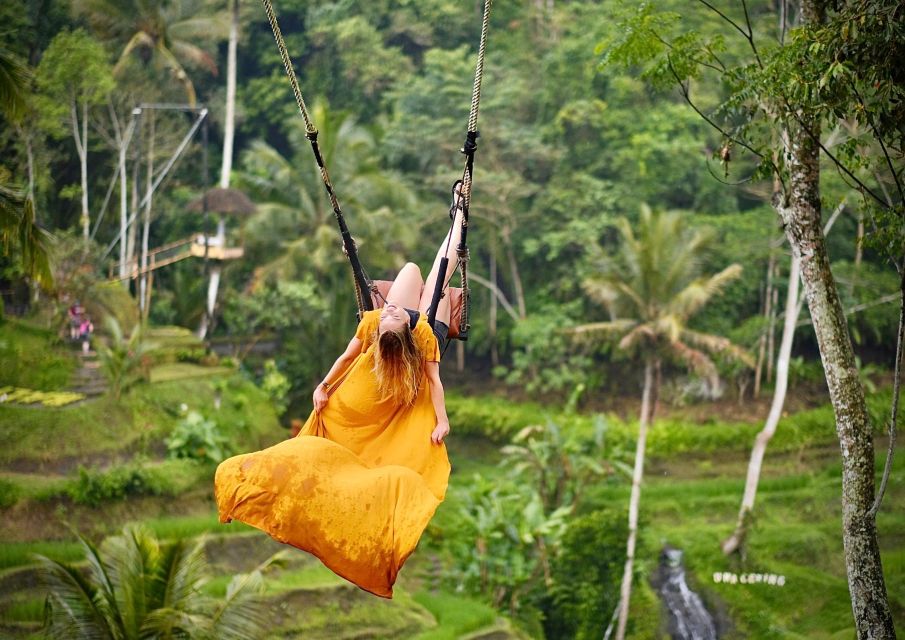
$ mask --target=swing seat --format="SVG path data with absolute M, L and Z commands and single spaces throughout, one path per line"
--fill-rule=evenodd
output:
M 464 339 L 467 337 L 461 330 L 461 312 L 463 301 L 463 290 L 459 287 L 448 287 L 446 295 L 450 297 L 450 307 L 451 313 L 448 339 Z M 372 284 L 377 287 L 377 292 L 371 291 L 371 298 L 375 309 L 382 308 L 385 299 L 388 294 L 394 281 L 380 280 L 373 280 Z

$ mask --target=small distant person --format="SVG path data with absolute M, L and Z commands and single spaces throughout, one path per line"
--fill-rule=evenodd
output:
M 70 338 L 73 342 L 79 339 L 80 335 L 80 328 L 82 316 L 84 313 L 84 309 L 80 304 L 79 300 L 75 300 L 73 304 L 69 307 L 68 312 L 70 332 Z
M 82 350 L 83 354 L 87 354 L 90 349 L 90 342 L 94 328 L 90 318 L 87 314 L 83 314 L 79 326 L 79 337 L 82 343 Z

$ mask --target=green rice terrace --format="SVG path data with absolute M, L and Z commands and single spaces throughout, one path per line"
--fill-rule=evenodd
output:
M 905 351 L 905 17 L 901 0 L 532 0 L 381 0 L 3 0 L 0 4 L 0 640 L 893 640 L 905 633 L 905 456 L 901 445 Z
M 204 594 L 223 598 L 234 575 L 250 572 L 276 552 L 286 557 L 264 573 L 269 638 L 520 638 L 589 636 L 607 624 L 621 577 L 625 510 L 634 425 L 615 414 L 567 411 L 553 405 L 511 401 L 500 397 L 451 395 L 447 404 L 454 430 L 448 445 L 453 466 L 450 492 L 401 575 L 393 601 L 377 599 L 332 573 L 309 554 L 287 548 L 241 523 L 218 524 L 212 496 L 214 463 L 202 457 L 174 457 L 174 438 L 197 414 L 216 426 L 216 445 L 231 453 L 262 448 L 289 436 L 266 393 L 232 366 L 160 362 L 150 369 L 150 382 L 131 387 L 116 401 L 109 393 L 58 406 L 43 404 L 39 396 L 8 397 L 0 406 L 2 514 L 0 521 L 0 630 L 8 638 L 40 638 L 46 586 L 39 577 L 38 555 L 84 568 L 86 556 L 76 533 L 97 544 L 129 523 L 140 523 L 165 545 L 187 537 L 202 539 L 207 569 Z M 697 407 L 673 408 L 650 430 L 633 619 L 630 638 L 666 638 L 667 619 L 655 588 L 662 549 L 667 545 L 683 551 L 687 582 L 714 613 L 722 637 L 775 638 L 850 638 L 853 632 L 839 531 L 841 470 L 829 406 L 800 407 L 781 421 L 763 469 L 759 500 L 744 557 L 726 558 L 718 545 L 732 530 L 744 479 L 737 474 L 758 424 L 696 420 Z M 549 582 L 537 581 L 535 537 L 555 526 L 522 501 L 512 483 L 514 469 L 529 483 L 537 479 L 520 469 L 525 456 L 508 443 L 534 424 L 558 435 L 530 440 L 552 474 L 563 473 L 555 463 L 578 459 L 582 445 L 608 467 L 586 485 L 551 561 Z M 7 358 L 13 343 L 28 346 L 22 365 L 53 364 L 44 377 L 36 377 L 34 365 L 4 370 L 2 384 L 45 388 L 44 395 L 67 394 L 77 357 L 48 333 L 14 320 L 0 326 L 0 347 Z M 896 507 L 905 501 L 905 460 L 898 458 L 892 472 L 886 506 L 879 515 L 880 539 L 891 604 L 899 622 L 905 614 L 905 514 Z M 889 399 L 881 389 L 870 400 L 880 411 Z M 162 330 L 160 352 L 165 353 L 173 336 Z

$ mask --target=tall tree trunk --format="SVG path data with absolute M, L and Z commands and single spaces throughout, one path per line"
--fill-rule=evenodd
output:
M 136 145 L 135 156 L 132 173 L 132 180 L 130 218 L 137 214 L 139 203 L 139 186 L 141 155 L 140 148 L 141 136 L 139 135 L 136 140 Z M 136 220 L 132 220 L 130 225 L 127 220 L 128 228 L 125 240 L 126 246 L 126 262 L 129 269 L 134 269 L 135 255 L 136 233 L 137 229 Z
M 644 384 L 638 437 L 637 441 L 629 507 L 627 551 L 623 577 L 621 585 L 616 640 L 624 640 L 628 616 L 633 574 L 633 567 L 637 537 L 638 518 L 647 434 L 649 426 L 652 422 L 658 394 L 657 382 L 659 363 L 653 358 L 649 358 L 645 364 Z
M 520 318 L 525 319 L 527 311 L 524 291 L 516 257 L 510 240 L 508 236 L 505 239 L 510 270 L 513 281 L 513 286 L 518 310 Z
M 211 267 L 209 285 L 206 300 L 206 312 L 202 317 L 198 333 L 199 337 L 203 339 L 211 328 L 221 276 L 222 269 L 222 265 L 218 262 Z M 219 217 L 217 231 L 213 245 L 220 247 L 225 247 L 225 219 L 222 213 Z
M 219 187 L 228 188 L 230 184 L 230 175 L 232 163 L 235 128 L 235 118 L 237 49 L 239 11 L 239 0 L 230 0 L 231 18 L 228 47 L 227 73 L 226 110 L 225 115 L 223 153 Z
M 857 271 L 860 267 L 863 255 L 863 245 L 865 230 L 863 215 L 860 211 L 858 214 L 856 249 L 854 261 L 855 270 Z
M 128 196 L 127 173 L 127 159 L 126 146 L 128 141 L 121 137 L 119 144 L 119 184 L 120 206 L 120 235 L 119 258 L 120 266 L 119 271 L 119 275 L 122 279 L 127 274 L 126 255 L 126 241 L 128 217 Z
M 490 290 L 489 319 L 489 334 L 491 354 L 491 364 L 495 367 L 499 365 L 499 357 L 497 341 L 497 331 L 498 299 L 494 292 Z M 497 271 L 496 248 L 495 241 L 491 247 L 490 255 L 489 276 L 491 282 L 497 286 Z
M 863 215 L 860 211 L 857 214 L 857 226 L 856 247 L 854 261 L 854 268 L 850 285 L 850 293 L 854 293 L 855 284 L 862 260 L 863 254 L 863 243 L 865 230 Z
M 759 398 L 761 382 L 766 351 L 766 324 L 761 331 L 757 343 L 757 356 L 753 376 L 753 380 L 754 384 L 752 397 L 755 399 Z M 767 288 L 766 285 L 760 288 L 761 308 L 764 318 L 766 318 L 766 294 Z
M 33 203 L 35 199 L 35 173 L 34 148 L 32 140 L 32 136 L 30 132 L 22 132 L 21 134 L 25 142 L 27 165 L 27 196 Z
M 754 398 L 758 398 L 760 394 L 761 380 L 763 371 L 762 370 L 766 353 L 767 339 L 772 312 L 773 282 L 773 277 L 775 261 L 775 252 L 771 249 L 769 256 L 765 291 L 764 296 L 764 316 L 767 322 L 759 340 L 758 356 L 754 376 L 754 387 L 753 394 Z
M 776 324 L 779 292 L 777 287 L 773 287 L 771 291 L 771 298 L 769 307 L 767 337 L 766 379 L 769 384 L 774 381 L 775 344 Z M 775 279 L 778 274 L 778 266 L 774 260 L 773 269 L 773 278 Z
M 90 221 L 87 178 L 88 172 L 87 156 L 88 142 L 88 132 L 87 128 L 88 122 L 88 105 L 87 100 L 84 100 L 82 106 L 82 133 L 81 174 L 82 196 L 82 214 L 81 219 L 83 227 L 83 236 L 86 249 L 90 238 Z
M 230 176 L 232 164 L 235 127 L 235 115 L 237 50 L 239 11 L 239 0 L 230 0 L 231 18 L 228 47 L 226 111 L 224 127 L 224 134 L 223 153 L 219 186 L 227 189 L 230 185 Z M 205 338 L 210 328 L 209 323 L 215 308 L 221 273 L 221 263 L 212 266 L 206 303 L 206 312 L 202 317 L 198 332 L 199 338 Z M 220 247 L 225 247 L 225 231 L 224 220 L 221 214 L 218 226 L 217 239 Z
M 873 439 L 864 393 L 855 364 L 854 354 L 844 313 L 830 267 L 824 237 L 820 225 L 819 148 L 810 135 L 819 135 L 818 122 L 805 122 L 809 131 L 799 130 L 790 131 L 787 153 L 791 192 L 787 206 L 781 207 L 780 211 L 793 254 L 801 260 L 802 280 L 820 351 L 836 422 L 836 428 L 842 454 L 843 538 L 847 573 L 854 617 L 859 639 L 891 638 L 895 637 L 882 568 L 875 519 L 870 513 L 875 493 Z M 811 0 L 804 0 L 801 10 L 806 21 L 814 21 L 818 7 Z
M 83 101 L 81 123 L 78 115 L 79 105 L 74 98 L 70 104 L 70 117 L 74 140 L 80 163 L 81 209 L 80 223 L 82 227 L 85 250 L 87 251 L 90 234 L 90 221 L 88 209 L 87 164 L 87 101 Z
M 722 545 L 723 552 L 728 555 L 736 551 L 744 544 L 747 527 L 755 501 L 762 463 L 767 445 L 773 436 L 782 413 L 787 390 L 790 358 L 798 315 L 798 291 L 800 275 L 800 262 L 794 255 L 791 260 L 783 330 L 776 366 L 776 382 L 771 407 L 763 429 L 756 437 L 750 458 L 743 497 L 735 531 Z
M 141 258 L 140 262 L 139 293 L 139 301 L 142 318 L 146 318 L 148 313 L 148 275 L 147 271 L 148 265 L 149 235 L 153 198 L 154 162 L 155 134 L 155 117 L 153 109 L 149 115 L 149 137 L 146 172 L 147 176 L 147 183 L 146 204 L 143 215 Z

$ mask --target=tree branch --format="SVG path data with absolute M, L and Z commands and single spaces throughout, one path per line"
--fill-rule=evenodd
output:
M 74 139 L 77 151 L 80 158 L 83 152 L 83 148 L 79 128 L 77 106 L 75 100 L 73 100 L 70 105 L 70 117 Z
M 733 27 L 748 40 L 748 34 L 734 21 L 714 6 L 705 0 L 698 0 L 698 2 L 708 7 L 712 11 L 716 13 Z
M 739 181 L 731 182 L 724 179 L 718 176 L 713 170 L 710 162 L 708 161 L 706 165 L 709 172 L 714 179 L 723 184 L 729 186 L 738 186 L 752 181 L 754 176 L 750 176 Z
M 888 167 L 893 177 L 899 193 L 900 200 L 905 202 L 905 190 L 904 190 L 898 174 L 893 165 L 882 135 L 878 131 L 870 114 L 870 112 L 865 105 L 863 99 L 857 89 L 853 81 L 850 81 L 851 87 L 873 132 L 875 137 L 879 143 L 886 161 Z
M 698 0 L 698 2 L 704 5 L 717 14 L 724 20 L 737 30 L 748 42 L 753 52 L 759 67 L 764 68 L 754 41 L 746 4 L 745 0 L 741 0 L 744 9 L 747 31 L 712 4 L 706 0 Z
M 706 49 L 708 53 L 717 63 L 724 72 L 726 71 L 726 66 L 716 53 L 707 45 Z
M 469 274 L 473 280 L 490 290 L 493 295 L 497 298 L 510 317 L 517 323 L 519 322 L 520 318 L 514 309 L 511 304 L 497 285 L 482 277 L 477 274 L 472 270 Z
M 886 490 L 891 469 L 897 433 L 897 422 L 899 399 L 901 387 L 901 368 L 903 356 L 903 339 L 905 339 L 905 258 L 903 258 L 901 270 L 900 293 L 901 297 L 900 310 L 900 316 L 897 336 L 896 355 L 894 370 L 894 381 L 891 414 L 889 425 L 889 441 L 883 474 L 875 502 L 869 512 L 869 517 L 873 519 L 877 514 Z
M 750 20 L 746 0 L 741 0 L 744 12 L 746 25 L 748 33 L 747 38 L 759 67 L 764 68 L 754 41 L 753 35 L 753 31 Z
M 836 208 L 833 213 L 829 219 L 825 224 L 823 229 L 823 233 L 824 237 L 828 235 L 833 225 L 839 216 L 844 211 L 846 203 L 846 199 L 844 196 Z
M 718 61 L 721 66 L 717 66 L 694 57 L 690 58 L 692 61 L 703 66 L 714 70 L 722 74 L 726 72 L 725 66 L 722 65 L 721 61 L 707 48 L 708 53 Z M 671 51 L 674 50 L 674 45 L 655 32 L 653 32 L 654 37 Z
M 898 293 L 889 294 L 871 302 L 855 305 L 844 311 L 844 315 L 848 316 L 867 309 L 886 304 L 895 300 L 900 297 Z M 798 321 L 796 327 L 807 326 L 813 324 L 813 321 L 809 318 Z
M 764 154 L 760 153 L 744 141 L 731 135 L 700 110 L 692 101 L 687 87 L 678 74 L 669 55 L 667 53 L 667 60 L 670 71 L 678 84 L 685 100 L 694 111 L 712 127 L 718 131 L 728 139 L 749 150 L 761 159 L 765 158 Z M 771 165 L 776 169 L 775 165 L 771 161 Z M 703 2 L 706 0 L 698 0 Z

